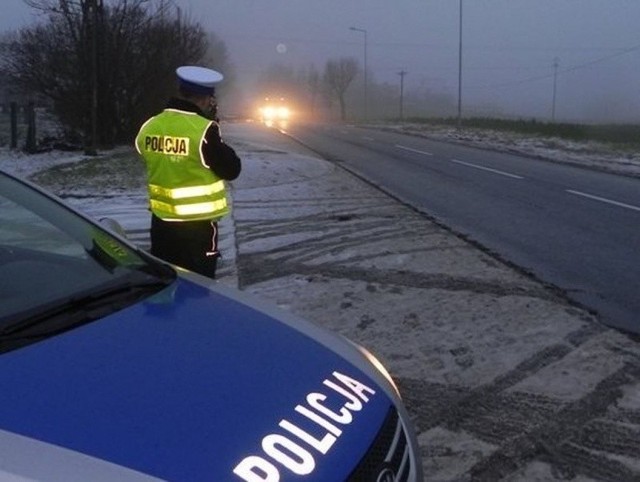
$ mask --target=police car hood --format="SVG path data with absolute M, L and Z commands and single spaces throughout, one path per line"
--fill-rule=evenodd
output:
M 349 344 L 312 326 L 275 312 L 265 313 L 223 289 L 212 291 L 182 278 L 169 288 L 140 303 L 95 322 L 0 356 L 0 452 L 7 453 L 10 435 L 61 448 L 160 479 L 229 481 L 242 480 L 233 471 L 247 456 L 263 459 L 278 469 L 282 481 L 294 474 L 271 456 L 300 462 L 298 470 L 309 470 L 308 454 L 314 463 L 304 480 L 344 480 L 367 450 L 392 404 L 388 387 Z M 0 469 L 29 477 L 30 466 L 47 465 L 52 475 L 59 460 L 53 454 L 50 459 L 33 458 L 12 468 L 7 460 L 0 462 Z M 340 422 L 331 419 L 331 414 L 344 416 Z M 264 452 L 265 440 L 271 457 Z

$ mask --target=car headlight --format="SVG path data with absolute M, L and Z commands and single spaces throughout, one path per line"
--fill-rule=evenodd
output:
M 262 110 L 262 114 L 265 119 L 273 119 L 276 115 L 276 110 L 272 107 L 264 107 Z
M 285 120 L 289 118 L 290 114 L 290 112 L 289 108 L 285 107 L 279 107 L 277 111 L 278 118 L 281 119 Z

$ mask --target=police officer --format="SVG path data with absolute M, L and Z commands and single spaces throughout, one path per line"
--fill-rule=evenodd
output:
M 223 79 L 223 75 L 215 70 L 198 66 L 181 66 L 176 71 L 178 82 L 178 95 L 170 100 L 163 111 L 147 120 L 142 126 L 136 138 L 136 147 L 145 162 L 147 170 L 149 203 L 152 214 L 150 235 L 152 254 L 174 264 L 214 279 L 219 255 L 218 246 L 218 220 L 230 212 L 225 183 L 238 177 L 241 170 L 241 161 L 234 150 L 221 139 L 220 128 L 216 118 L 215 85 Z

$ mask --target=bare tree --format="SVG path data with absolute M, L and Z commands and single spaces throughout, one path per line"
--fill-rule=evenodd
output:
M 175 87 L 175 68 L 181 64 L 198 62 L 207 52 L 207 38 L 200 25 L 186 19 L 170 0 L 25 0 L 26 3 L 42 13 L 44 21 L 21 30 L 17 39 L 8 46 L 4 60 L 5 72 L 25 91 L 40 94 L 51 100 L 55 111 L 62 123 L 70 129 L 83 132 L 87 141 L 104 145 L 131 141 L 141 122 L 152 113 L 158 111 Z
M 358 72 L 358 62 L 352 58 L 340 58 L 340 59 L 327 61 L 324 74 L 323 80 L 328 92 L 329 96 L 338 100 L 340 108 L 340 115 L 342 121 L 346 120 L 346 108 L 345 95 L 348 88 Z

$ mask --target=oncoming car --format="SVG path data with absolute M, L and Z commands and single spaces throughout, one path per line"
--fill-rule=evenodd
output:
M 278 125 L 287 124 L 290 120 L 292 116 L 292 111 L 290 106 L 283 97 L 266 97 L 258 110 L 260 119 L 263 122 L 268 125 Z
M 69 207 L 63 201 L 28 182 L 0 171 L 0 434 L 0 480 L 93 481 L 235 481 L 258 482 L 293 481 L 422 481 L 422 472 L 414 431 L 396 388 L 382 365 L 362 347 L 308 322 L 260 302 L 246 294 L 169 265 L 143 251 L 112 230 Z

